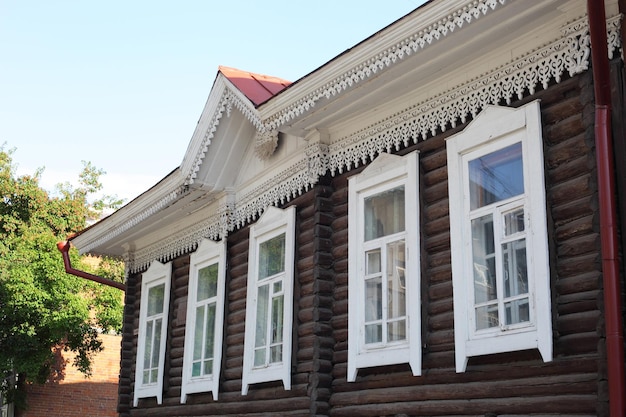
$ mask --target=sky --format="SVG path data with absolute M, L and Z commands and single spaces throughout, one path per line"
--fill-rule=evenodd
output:
M 56 184 L 68 182 L 75 186 L 85 160 L 106 172 L 101 178 L 104 193 L 131 201 L 180 165 L 217 73 L 218 66 L 222 65 L 296 81 L 422 4 L 424 0 L 318 0 L 314 1 L 280 0 L 254 1 L 166 0 L 0 0 L 0 146 L 12 151 L 18 175 L 33 175 L 39 167 L 44 169 L 40 183 L 43 188 L 53 192 Z

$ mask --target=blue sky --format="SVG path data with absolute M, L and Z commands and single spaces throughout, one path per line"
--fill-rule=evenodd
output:
M 188 0 L 177 1 L 113 0 L 0 0 L 0 143 L 7 149 L 15 148 L 14 161 L 18 166 L 18 174 L 33 174 L 37 168 L 44 168 L 41 185 L 51 191 L 60 182 L 75 183 L 84 159 L 107 172 L 102 178 L 104 192 L 130 200 L 153 185 L 181 163 L 190 139 L 220 65 L 271 75 L 295 81 L 422 4 L 423 0 L 378 0 L 254 1 L 250 0 L 230 1 Z

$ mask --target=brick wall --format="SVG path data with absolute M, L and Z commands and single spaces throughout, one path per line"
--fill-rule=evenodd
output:
M 121 336 L 109 335 L 101 335 L 104 349 L 93 357 L 92 370 L 92 376 L 88 379 L 72 365 L 73 355 L 64 352 L 63 359 L 67 361 L 64 379 L 58 382 L 50 382 L 43 385 L 31 385 L 27 387 L 27 393 L 28 409 L 20 414 L 20 417 L 117 417 L 118 378 L 120 367 L 120 350 Z

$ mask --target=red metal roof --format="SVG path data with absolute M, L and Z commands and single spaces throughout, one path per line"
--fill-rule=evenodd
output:
M 219 66 L 219 71 L 243 93 L 247 98 L 251 100 L 254 105 L 257 106 L 274 96 L 292 83 L 292 82 L 275 77 L 243 71 L 238 69 L 223 66 Z

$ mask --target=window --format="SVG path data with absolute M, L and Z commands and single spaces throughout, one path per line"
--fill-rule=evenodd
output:
M 163 264 L 154 260 L 142 277 L 142 281 L 138 343 L 134 395 L 134 406 L 137 406 L 139 398 L 156 397 L 158 405 L 162 403 L 163 377 L 167 332 L 171 267 L 170 263 Z
M 487 354 L 536 348 L 541 352 L 544 361 L 552 361 L 550 276 L 548 255 L 546 209 L 540 112 L 539 101 L 517 109 L 489 106 L 463 131 L 449 138 L 447 142 L 451 239 L 451 249 L 454 298 L 456 366 L 458 372 L 464 372 L 469 357 Z
M 414 152 L 403 157 L 383 153 L 361 173 L 349 179 L 349 288 L 348 381 L 354 381 L 360 368 L 409 362 L 414 375 L 421 375 L 421 342 L 419 244 L 419 218 L 417 168 L 418 154 Z
M 270 206 L 257 223 L 250 227 L 248 270 L 248 278 L 243 372 L 242 381 L 242 394 L 246 395 L 250 384 L 269 381 L 281 380 L 286 390 L 291 389 L 291 362 L 293 307 L 294 257 L 295 239 L 295 206 L 283 210 Z
M 205 239 L 199 245 L 197 249 L 190 257 L 190 268 L 187 303 L 183 373 L 183 380 L 181 390 L 181 403 L 185 403 L 188 394 L 211 391 L 215 401 L 218 397 L 222 350 L 225 288 L 226 248 L 225 241 L 215 242 Z

